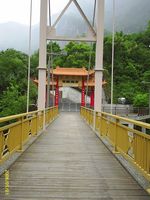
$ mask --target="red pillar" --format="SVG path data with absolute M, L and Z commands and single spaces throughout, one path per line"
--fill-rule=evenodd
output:
M 81 106 L 85 106 L 85 82 L 83 77 L 82 80 L 82 86 L 81 99 Z
M 55 95 L 55 106 L 58 106 L 59 102 L 59 77 L 57 75 L 56 82 Z
M 90 107 L 94 107 L 94 89 L 92 88 L 90 96 Z

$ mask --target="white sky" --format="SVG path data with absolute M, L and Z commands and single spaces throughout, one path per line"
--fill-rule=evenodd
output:
M 17 22 L 19 23 L 28 25 L 29 23 L 29 16 L 30 0 L 0 0 L 0 23 L 4 23 L 10 21 Z M 51 0 L 51 4 L 52 14 L 55 14 L 61 11 L 65 5 L 68 1 L 69 0 Z M 40 0 L 33 0 L 33 18 L 32 22 L 33 24 L 37 24 L 39 22 L 40 4 Z

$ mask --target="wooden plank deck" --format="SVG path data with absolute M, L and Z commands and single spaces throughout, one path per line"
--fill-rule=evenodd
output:
M 58 119 L 48 128 L 47 132 L 40 136 L 22 155 L 11 167 L 9 170 L 10 175 L 9 180 L 9 195 L 5 195 L 5 177 L 3 174 L 0 178 L 0 200 L 47 200 L 51 199 L 56 200 L 65 200 L 69 199 L 74 200 L 80 199 L 102 200 L 149 200 L 150 196 L 141 188 L 131 176 L 120 164 L 109 151 L 95 135 L 92 131 L 83 121 L 77 113 L 62 113 Z

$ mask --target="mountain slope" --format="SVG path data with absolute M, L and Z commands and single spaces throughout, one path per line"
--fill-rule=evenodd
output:
M 147 24 L 150 19 L 150 0 L 116 0 L 116 31 L 122 31 L 128 33 L 134 32 L 138 32 L 145 29 Z M 14 48 L 23 52 L 27 52 L 28 48 L 28 39 L 29 31 L 27 26 L 12 22 L 7 22 L 9 23 L 0 24 L 0 50 L 4 50 L 8 48 Z M 68 9 L 68 11 L 62 19 L 58 25 L 57 30 L 57 34 L 72 36 L 84 34 L 87 30 L 87 27 L 84 22 L 80 15 L 77 11 L 73 5 Z M 106 0 L 105 9 L 105 29 L 111 33 L 112 27 L 112 0 Z M 92 4 L 93 0 L 79 0 L 84 11 L 87 15 L 90 21 L 92 20 L 93 2 Z M 32 27 L 32 52 L 38 49 L 39 39 L 39 26 L 37 25 Z M 52 17 L 56 19 L 56 15 Z
M 0 50 L 4 50 L 8 48 L 14 48 L 18 50 L 26 52 L 28 48 L 28 40 L 29 30 L 27 26 L 13 22 L 7 22 L 9 23 L 0 24 Z M 32 51 L 36 49 L 38 49 L 38 41 L 39 35 L 38 26 L 34 26 L 32 30 Z

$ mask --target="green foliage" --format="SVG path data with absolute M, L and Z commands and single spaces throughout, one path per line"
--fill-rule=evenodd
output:
M 26 92 L 22 93 L 22 87 L 20 90 L 20 85 L 11 84 L 3 93 L 0 98 L 0 115 L 1 117 L 26 112 L 27 99 Z M 31 81 L 30 86 L 30 104 L 36 104 L 37 98 L 37 88 Z M 27 87 L 28 86 L 26 86 L 25 91 Z
M 53 42 L 49 42 L 47 46 L 47 51 L 50 55 L 52 52 L 52 59 L 53 67 L 59 66 L 63 66 L 64 60 L 64 54 L 63 56 L 62 51 L 58 43 L 55 42 L 51 43 Z M 47 58 L 47 64 L 48 62 L 48 56 Z
M 115 34 L 115 48 L 114 71 L 114 101 L 116 104 L 119 97 L 124 97 L 127 99 L 127 103 L 133 104 L 135 106 L 148 106 L 148 85 L 142 83 L 146 82 L 150 82 L 150 22 L 146 30 L 140 33 L 132 34 L 125 34 L 121 32 Z M 0 116 L 5 116 L 13 114 L 21 113 L 26 111 L 27 76 L 28 62 L 28 56 L 21 52 L 17 51 L 13 49 L 8 49 L 5 51 L 0 51 L 0 56 Z M 70 42 L 62 49 L 57 42 L 50 43 L 47 44 L 47 51 L 49 54 L 52 52 L 53 67 L 59 66 L 62 67 L 77 67 L 79 68 L 84 67 L 89 68 L 89 58 L 91 53 L 91 64 L 90 68 L 94 68 L 95 64 L 95 53 L 96 45 L 89 45 L 88 43 L 80 42 Z M 108 83 L 105 87 L 106 96 L 109 102 L 110 98 L 111 67 L 112 58 L 111 60 L 112 52 L 112 36 L 107 34 L 104 40 L 104 77 Z M 31 78 L 33 79 L 38 77 L 38 72 L 37 68 L 39 64 L 39 51 L 36 51 L 31 57 Z M 30 104 L 36 104 L 37 100 L 37 88 L 31 80 L 30 89 Z M 48 62 L 48 55 L 47 57 L 47 64 Z
M 61 51 L 61 49 L 58 43 L 54 42 L 49 42 L 47 45 L 47 52 L 50 53 L 51 53 L 51 47 L 52 49 L 52 53 L 58 53 L 58 55 Z M 51 46 L 52 44 L 52 48 Z
M 143 81 L 148 82 L 150 82 L 150 47 L 149 49 L 150 41 L 150 22 L 149 24 L 148 29 L 141 33 L 133 34 L 128 35 L 121 32 L 115 34 L 115 49 L 114 72 L 114 102 L 118 103 L 117 102 L 117 98 L 120 97 L 124 97 L 127 99 L 127 103 L 133 104 L 135 97 L 140 93 L 142 94 L 147 93 L 148 87 L 144 86 Z M 111 63 L 112 41 L 112 37 L 113 36 L 109 35 L 105 37 L 104 44 L 104 68 L 108 69 L 109 77 L 111 76 Z M 111 79 L 109 78 L 107 80 L 108 84 L 107 88 L 110 88 L 110 83 Z M 110 91 L 109 93 L 107 92 L 108 97 L 106 98 L 110 99 Z M 144 104 L 142 105 L 146 105 L 148 104 Z
M 84 67 L 88 68 L 89 66 L 89 59 L 90 53 L 92 53 L 92 57 L 91 64 L 90 68 L 93 68 L 95 60 L 95 54 L 91 46 L 86 43 L 79 43 L 75 42 L 71 42 L 69 43 L 65 46 L 65 50 L 67 54 L 65 58 L 65 61 L 63 65 L 65 67 L 77 67 L 79 68 Z
M 18 82 L 26 77 L 27 77 L 27 56 L 24 54 L 20 52 L 13 49 L 8 49 L 8 50 L 0 52 L 0 91 L 4 91 L 9 86 L 11 82 L 16 81 Z
M 17 51 L 13 49 L 8 49 L 5 51 L 1 51 L 0 54 L 0 91 L 1 89 L 0 98 L 0 117 L 15 114 L 21 113 L 26 111 L 26 105 L 27 99 L 26 95 L 27 91 L 27 79 L 28 57 L 24 53 Z M 31 104 L 36 103 L 37 95 L 37 88 L 31 81 L 30 90 L 30 102 Z M 37 51 L 31 58 L 31 74 L 32 78 L 36 73 L 37 53 L 38 55 Z
M 145 71 L 143 76 L 143 80 L 146 82 L 150 82 L 150 70 L 146 71 Z
M 148 107 L 148 94 L 137 94 L 134 98 L 133 105 L 136 107 Z
M 115 100 L 116 100 L 115 102 L 117 103 L 117 99 L 120 97 L 125 97 L 126 99 L 126 103 L 131 104 L 132 104 L 134 99 L 134 95 L 138 94 L 136 93 L 139 92 L 139 88 L 136 83 L 131 80 L 127 79 L 129 78 L 125 76 L 123 76 L 123 79 L 126 81 L 119 83 L 121 84 L 115 85 L 114 95 L 115 93 Z
M 92 46 L 86 43 L 82 42 L 83 43 L 74 42 L 70 42 L 63 48 L 65 49 L 61 49 L 59 45 L 55 42 L 51 43 L 51 42 L 47 45 L 47 49 L 48 53 L 52 53 L 51 52 L 55 55 L 51 56 L 53 57 L 53 67 L 59 66 L 62 67 L 77 67 L 79 68 L 84 67 L 88 68 L 89 66 L 89 57 L 92 53 L 91 64 L 90 68 L 93 68 L 95 63 L 95 47 L 92 48 Z M 52 44 L 52 48 L 51 46 Z
M 34 52 L 34 53 L 31 57 L 31 77 L 33 77 L 37 78 L 38 76 L 38 72 L 37 68 L 39 65 L 39 51 L 38 51 Z
M 25 112 L 26 108 L 26 98 L 27 100 L 26 96 L 21 95 L 19 91 L 19 87 L 16 85 L 11 85 L 6 89 L 8 90 L 4 91 L 2 97 L 1 95 L 0 104 L 0 115 L 1 117 L 9 115 L 18 114 L 24 112 Z

